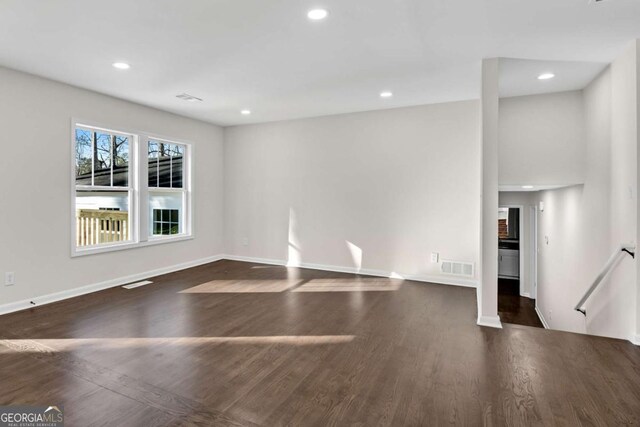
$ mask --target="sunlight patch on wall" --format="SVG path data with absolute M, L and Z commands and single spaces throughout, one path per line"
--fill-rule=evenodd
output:
M 362 260 L 363 252 L 361 248 L 349 241 L 345 241 L 348 248 L 350 252 L 353 262 L 354 266 L 358 274 L 361 271 L 362 265 Z
M 300 266 L 301 262 L 301 254 L 299 242 L 298 237 L 298 229 L 297 216 L 293 208 L 290 208 L 289 213 L 288 241 L 288 250 L 287 267 L 293 267 Z

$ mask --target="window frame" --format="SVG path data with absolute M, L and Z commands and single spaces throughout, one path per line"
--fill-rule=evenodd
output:
M 163 136 L 150 132 L 136 130 L 121 126 L 106 125 L 95 121 L 76 118 L 71 118 L 70 135 L 70 216 L 70 250 L 71 258 L 110 252 L 194 239 L 193 226 L 193 143 L 184 140 Z M 76 186 L 76 128 L 99 130 L 122 136 L 130 136 L 129 159 L 129 178 L 128 187 L 114 187 L 122 191 L 129 191 L 129 213 L 130 241 L 122 242 L 104 243 L 99 245 L 82 247 L 76 246 L 77 235 L 76 220 L 76 189 L 84 187 L 93 189 L 114 190 L 112 186 Z M 183 189 L 175 189 L 184 193 L 183 206 L 184 206 L 183 233 L 169 236 L 152 236 L 149 232 L 149 218 L 148 160 L 148 140 L 156 140 L 183 145 L 186 149 L 183 158 Z
M 144 169 L 140 174 L 144 181 L 144 185 L 145 193 L 143 197 L 146 204 L 145 215 L 141 214 L 141 218 L 144 216 L 150 223 L 145 224 L 145 230 L 148 242 L 157 243 L 187 239 L 193 237 L 192 192 L 192 145 L 186 142 L 154 135 L 145 135 L 145 143 L 141 144 L 140 153 L 145 153 Z M 151 141 L 180 145 L 184 147 L 183 160 L 183 167 L 182 188 L 164 187 L 148 187 L 148 146 Z M 155 192 L 162 193 L 182 193 L 182 198 L 183 214 L 180 220 L 181 226 L 183 232 L 171 235 L 154 235 L 151 231 L 150 217 L 151 219 L 152 211 L 149 206 L 149 194 Z

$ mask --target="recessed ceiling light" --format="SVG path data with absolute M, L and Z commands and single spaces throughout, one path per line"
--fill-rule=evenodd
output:
M 241 114 L 244 115 L 250 115 L 251 113 L 251 111 L 247 109 L 243 109 L 245 110 L 241 110 Z
M 328 11 L 324 9 L 314 9 L 309 11 L 307 15 L 309 19 L 314 20 L 321 20 L 327 17 L 328 15 Z
M 388 98 L 393 96 L 392 92 L 388 91 L 384 91 L 380 93 L 380 97 L 384 98 Z
M 554 78 L 556 76 L 552 73 L 544 73 L 538 76 L 539 81 L 540 80 L 546 80 Z
M 531 185 L 523 185 L 522 188 L 525 189 L 532 189 L 535 187 Z
M 115 62 L 111 65 L 115 68 L 122 70 L 126 70 L 130 68 L 130 64 L 123 62 Z

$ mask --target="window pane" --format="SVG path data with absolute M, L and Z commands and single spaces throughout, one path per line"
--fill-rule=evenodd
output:
M 87 130 L 76 129 L 75 135 L 76 145 L 76 156 L 75 160 L 76 174 L 76 185 L 92 185 L 92 132 Z
M 111 186 L 111 144 L 112 140 L 111 135 L 103 133 L 97 132 L 95 134 L 94 161 L 94 185 L 99 186 Z
M 150 225 L 149 230 L 153 235 L 176 234 L 182 233 L 180 221 L 183 201 L 183 197 L 182 193 L 164 192 L 160 191 L 150 191 L 149 196 L 149 213 Z
M 171 179 L 173 188 L 183 188 L 183 167 L 184 147 L 180 145 L 172 145 L 171 155 L 172 155 Z
M 169 223 L 164 223 L 163 221 L 162 226 L 162 235 L 167 235 L 171 234 L 170 229 L 171 231 L 171 227 Z
M 121 192 L 97 191 L 76 191 L 76 243 L 77 247 L 95 246 L 100 244 L 130 241 L 129 206 L 129 194 L 126 190 Z
M 114 159 L 113 178 L 113 186 L 128 187 L 129 161 L 129 138 L 115 135 L 113 143 L 113 155 Z
M 159 166 L 158 173 L 159 187 L 168 188 L 171 186 L 171 165 L 170 148 L 170 144 L 159 142 Z
M 148 184 L 149 187 L 158 187 L 158 152 L 159 150 L 158 143 L 150 140 L 148 147 Z

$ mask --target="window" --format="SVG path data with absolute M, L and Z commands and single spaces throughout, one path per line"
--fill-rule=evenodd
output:
M 154 237 L 159 237 L 185 233 L 185 216 L 188 193 L 184 184 L 185 154 L 188 149 L 184 144 L 152 139 L 148 141 L 147 149 L 148 159 L 148 199 L 150 220 L 149 234 Z
M 153 209 L 153 222 L 152 227 L 154 235 L 170 235 L 179 233 L 179 210 L 175 209 Z
M 75 246 L 81 248 L 131 241 L 131 223 L 129 213 L 133 189 L 128 185 L 131 181 L 130 154 L 133 139 L 131 135 L 94 128 L 77 126 L 75 132 Z
M 191 237 L 190 206 L 191 202 L 190 185 L 190 145 L 151 137 L 142 133 L 111 130 L 97 126 L 80 124 L 73 122 L 73 152 L 74 157 L 73 180 L 74 184 L 72 205 L 74 209 L 72 233 L 72 255 L 80 255 L 187 238 Z

